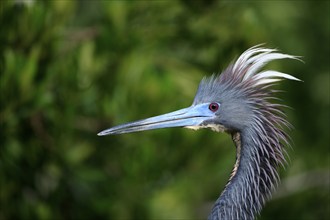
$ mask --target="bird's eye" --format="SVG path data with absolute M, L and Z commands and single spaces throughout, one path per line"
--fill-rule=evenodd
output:
M 217 103 L 211 103 L 209 106 L 209 110 L 213 111 L 211 112 L 216 112 L 219 108 L 219 104 Z

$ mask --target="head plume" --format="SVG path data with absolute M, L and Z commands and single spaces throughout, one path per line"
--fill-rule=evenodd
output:
M 300 81 L 299 79 L 295 77 L 288 74 L 272 70 L 268 70 L 260 71 L 266 64 L 274 60 L 283 59 L 294 59 L 298 60 L 300 59 L 296 56 L 280 53 L 275 49 L 270 49 L 264 48 L 258 45 L 247 50 L 237 59 L 235 63 L 229 66 L 223 73 L 218 76 L 214 75 L 208 78 L 204 78 L 199 86 L 199 90 L 196 96 L 198 98 L 198 93 L 202 93 L 199 96 L 204 96 L 208 94 L 212 94 L 216 92 L 219 88 L 219 84 L 226 85 L 228 90 L 231 87 L 240 87 L 243 89 L 251 89 L 257 87 L 268 87 L 272 84 L 281 80 L 286 79 Z
M 299 79 L 288 74 L 272 70 L 266 70 L 260 71 L 266 64 L 274 60 L 283 59 L 293 59 L 298 60 L 300 59 L 296 56 L 280 53 L 275 49 L 269 49 L 261 47 L 261 45 L 257 45 L 245 51 L 238 59 L 219 75 L 213 75 L 210 77 L 204 78 L 201 82 L 194 100 L 194 104 L 199 103 L 207 102 L 213 99 L 213 101 L 220 97 L 226 98 L 225 96 L 231 93 L 230 96 L 237 95 L 235 96 L 246 95 L 253 91 L 259 91 L 268 92 L 271 90 L 264 88 L 268 88 L 276 82 L 286 79 L 300 81 Z

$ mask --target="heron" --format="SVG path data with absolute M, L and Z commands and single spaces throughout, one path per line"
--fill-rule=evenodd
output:
M 283 110 L 286 106 L 278 101 L 276 95 L 278 91 L 273 86 L 283 79 L 301 81 L 301 80 L 289 74 L 273 70 L 264 70 L 264 66 L 271 61 L 282 59 L 299 59 L 298 57 L 282 53 L 275 49 L 271 49 L 257 45 L 248 49 L 244 52 L 220 74 L 216 74 L 202 79 L 197 90 L 192 106 L 169 113 L 120 125 L 101 131 L 98 136 L 120 134 L 155 129 L 174 127 L 182 127 L 196 130 L 202 128 L 208 128 L 214 131 L 227 133 L 231 136 L 236 148 L 236 160 L 228 181 L 215 203 L 208 217 L 209 220 L 255 219 L 260 213 L 266 202 L 270 199 L 278 184 L 280 179 L 278 171 L 280 167 L 285 166 L 286 162 L 286 146 L 290 145 L 290 138 L 286 131 L 292 127 Z

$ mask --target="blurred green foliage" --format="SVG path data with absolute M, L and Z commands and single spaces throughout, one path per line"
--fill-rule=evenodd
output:
M 288 92 L 280 94 L 285 103 L 294 108 L 287 111 L 290 120 L 296 129 L 290 132 L 294 143 L 293 150 L 288 150 L 291 159 L 288 168 L 280 173 L 283 181 L 274 197 L 263 210 L 259 219 L 329 219 L 330 212 L 329 181 L 329 40 L 330 20 L 329 1 L 252 1 L 122 1 L 51 1 L 18 0 L 14 1 L 1 1 L 0 33 L 1 71 L 0 91 L 1 95 L 0 118 L 0 219 L 187 219 L 206 218 L 211 206 L 226 183 L 235 159 L 235 151 L 229 136 L 205 130 L 193 131 L 178 128 L 107 137 L 95 136 L 99 131 L 117 124 L 163 113 L 185 107 L 191 104 L 200 79 L 205 75 L 221 71 L 236 57 L 247 48 L 265 42 L 267 47 L 275 47 L 286 53 L 302 56 L 305 63 L 290 61 L 273 62 L 270 66 L 300 78 L 305 83 L 285 82 L 279 87 Z

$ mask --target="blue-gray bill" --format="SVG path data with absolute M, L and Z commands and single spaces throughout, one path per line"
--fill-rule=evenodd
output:
M 200 104 L 186 108 L 169 113 L 141 120 L 120 125 L 110 128 L 98 133 L 98 136 L 110 135 L 135 132 L 156 129 L 174 127 L 188 127 L 192 128 L 201 126 L 204 121 L 215 117 L 214 113 L 210 111 L 207 104 Z

